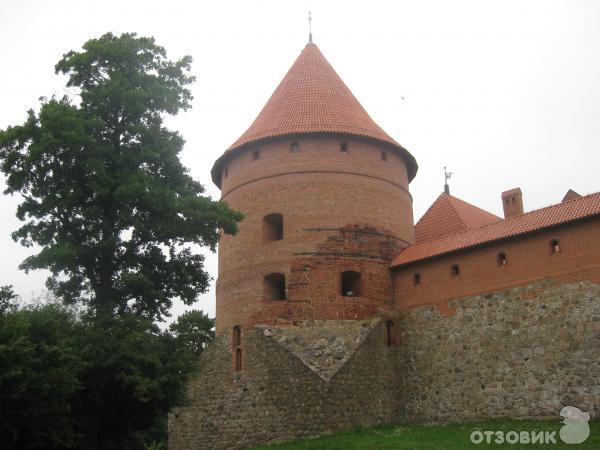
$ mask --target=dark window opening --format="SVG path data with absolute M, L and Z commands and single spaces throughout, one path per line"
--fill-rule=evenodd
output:
M 561 251 L 561 249 L 560 244 L 558 240 L 552 240 L 551 243 L 551 252 L 554 253 L 560 253 Z
M 264 298 L 267 300 L 272 300 L 277 301 L 286 300 L 285 275 L 280 273 L 273 273 L 264 277 Z
M 239 347 L 241 344 L 241 327 L 236 325 L 233 329 L 232 344 L 233 347 Z
M 344 142 L 340 144 L 340 151 L 344 153 L 348 153 L 348 144 Z
M 414 285 L 420 285 L 421 283 L 421 277 L 419 273 L 415 273 L 413 277 L 413 281 Z
M 507 205 L 510 203 L 510 199 L 508 198 L 507 199 L 506 197 L 505 202 Z
M 242 369 L 242 353 L 240 348 L 237 348 L 235 352 L 235 371 L 241 371 Z
M 394 342 L 394 338 L 393 333 L 394 322 L 390 320 L 389 319 L 386 323 L 386 336 L 387 346 L 390 347 L 392 346 Z
M 387 161 L 387 152 L 383 151 L 381 153 L 381 158 L 383 161 Z
M 451 272 L 453 276 L 458 276 L 460 273 L 460 269 L 458 264 L 454 264 L 453 266 L 452 264 Z
M 499 253 L 498 256 L 498 265 L 503 266 L 507 264 L 507 257 L 505 253 Z
M 294 153 L 298 153 L 299 151 L 299 144 L 296 142 L 295 142 L 291 144 L 291 152 Z
M 361 274 L 357 272 L 351 271 L 346 271 L 341 273 L 341 295 L 348 297 L 356 297 L 361 296 Z
M 260 156 L 260 154 L 259 150 L 254 150 L 252 154 L 252 160 L 258 160 Z
M 263 218 L 263 241 L 266 242 L 281 240 L 283 239 L 283 216 L 277 213 L 273 213 L 268 215 Z
M 512 203 L 515 203 L 515 197 L 512 197 L 512 201 L 511 199 Z

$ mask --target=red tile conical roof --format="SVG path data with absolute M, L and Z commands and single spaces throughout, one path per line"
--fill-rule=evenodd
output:
M 213 181 L 219 186 L 223 161 L 235 151 L 243 148 L 248 144 L 270 138 L 302 134 L 325 133 L 353 135 L 372 139 L 385 143 L 398 151 L 407 165 L 410 181 L 416 175 L 417 165 L 414 157 L 376 124 L 371 118 L 323 55 L 315 44 L 309 43 L 303 50 L 250 127 L 230 147 L 215 163 L 212 170 Z

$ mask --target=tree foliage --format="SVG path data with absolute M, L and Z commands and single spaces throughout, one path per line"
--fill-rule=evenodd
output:
M 10 309 L 0 316 L 0 448 L 8 450 L 49 449 L 143 449 L 151 443 L 166 441 L 166 415 L 170 408 L 184 401 L 186 379 L 194 368 L 197 354 L 191 350 L 194 342 L 186 342 L 183 336 L 161 330 L 149 320 L 130 314 L 98 320 L 86 314 L 80 317 L 59 303 Z
M 70 448 L 75 445 L 76 438 L 71 401 L 81 387 L 79 378 L 83 365 L 78 338 L 80 327 L 69 312 L 57 305 L 43 306 L 19 310 L 15 308 L 0 316 L 0 447 L 9 450 L 15 449 Z
M 6 285 L 4 286 L 0 286 L 0 314 L 11 308 L 15 306 L 15 302 L 19 297 L 14 293 L 12 285 Z
M 66 98 L 43 100 L 39 112 L 29 111 L 26 123 L 0 131 L 0 168 L 7 177 L 6 194 L 19 194 L 24 198 L 16 213 L 25 224 L 13 234 L 13 238 L 25 246 L 39 245 L 42 250 L 21 263 L 22 270 L 49 269 L 53 274 L 47 281 L 48 289 L 68 303 L 83 301 L 98 313 L 131 314 L 159 320 L 167 314 L 173 299 L 179 297 L 188 305 L 208 288 L 209 278 L 203 267 L 204 258 L 190 249 L 192 243 L 215 250 L 220 231 L 233 234 L 242 215 L 229 209 L 227 205 L 204 196 L 202 185 L 192 179 L 178 158 L 185 142 L 179 134 L 163 127 L 163 117 L 189 108 L 192 97 L 187 86 L 195 79 L 189 75 L 191 58 L 187 56 L 174 62 L 167 59 L 165 50 L 151 39 L 129 34 L 115 36 L 109 33 L 86 43 L 81 51 L 70 51 L 56 66 L 56 71 L 68 75 L 68 85 L 79 90 L 80 100 L 78 104 Z
M 184 313 L 177 318 L 177 321 L 170 325 L 169 329 L 180 342 L 183 345 L 187 347 L 190 352 L 199 355 L 214 338 L 215 335 L 214 328 L 215 321 L 200 310 L 192 310 Z

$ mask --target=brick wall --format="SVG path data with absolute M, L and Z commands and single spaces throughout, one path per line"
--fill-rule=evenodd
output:
M 246 215 L 236 236 L 224 236 L 219 246 L 219 276 L 217 282 L 217 334 L 236 324 L 273 323 L 287 323 L 306 318 L 317 319 L 360 318 L 372 316 L 378 307 L 388 305 L 391 298 L 391 284 L 388 265 L 395 252 L 413 241 L 412 199 L 409 193 L 406 169 L 403 161 L 393 152 L 387 152 L 387 162 L 380 158 L 385 148 L 365 140 L 320 136 L 278 140 L 253 147 L 235 156 L 227 164 L 228 177 L 223 179 L 223 200 Z M 276 272 L 286 274 L 287 301 L 282 302 L 264 301 L 263 296 L 263 276 Z M 340 295 L 340 273 L 345 270 L 355 270 L 362 273 L 363 295 L 350 299 Z M 283 215 L 283 240 L 263 242 L 262 219 L 271 212 Z M 348 142 L 348 153 L 342 153 L 339 146 L 342 141 Z M 299 143 L 299 153 L 291 153 L 291 142 Z M 253 155 L 256 149 L 260 152 L 256 160 Z
M 447 304 L 449 300 L 510 287 L 528 284 L 541 279 L 552 279 L 564 282 L 583 280 L 600 282 L 600 218 L 593 218 L 588 220 L 496 243 L 482 247 L 475 248 L 400 267 L 392 272 L 395 308 L 403 309 L 428 304 L 436 305 L 443 311 L 447 311 Z M 560 252 L 555 254 L 551 252 L 551 241 L 556 239 L 560 242 Z M 505 253 L 507 260 L 505 265 L 500 265 L 498 259 L 499 253 Z M 452 268 L 455 264 L 459 266 L 460 273 L 457 277 L 452 274 Z M 421 283 L 415 286 L 414 274 L 419 274 Z

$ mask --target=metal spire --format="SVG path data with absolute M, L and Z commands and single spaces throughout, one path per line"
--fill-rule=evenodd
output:
M 308 43 L 311 44 L 313 43 L 312 36 L 312 22 L 311 11 L 308 12 L 309 31 L 309 39 Z
M 444 166 L 444 174 L 445 178 L 444 191 L 447 195 L 450 195 L 450 189 L 448 183 L 448 181 L 451 177 L 453 173 L 446 170 L 446 166 Z

